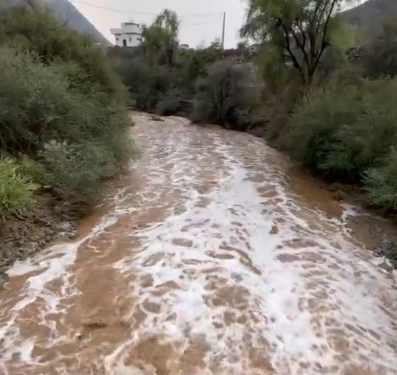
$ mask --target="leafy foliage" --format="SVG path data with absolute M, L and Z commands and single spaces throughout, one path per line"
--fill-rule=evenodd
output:
M 260 43 L 265 43 L 272 46 L 278 50 L 281 60 L 289 64 L 299 74 L 302 85 L 308 85 L 312 83 L 326 49 L 336 43 L 336 36 L 341 37 L 337 33 L 341 26 L 337 13 L 346 1 L 340 0 L 249 0 L 249 5 L 245 23 L 241 30 L 241 36 L 252 38 Z
M 30 206 L 34 203 L 33 195 L 36 188 L 34 184 L 30 182 L 28 178 L 22 175 L 18 170 L 18 165 L 12 159 L 6 158 L 0 158 L 0 165 L 0 219 L 4 220 L 9 215 L 18 213 Z
M 154 22 L 148 27 L 144 27 L 142 35 L 144 40 L 142 46 L 145 53 L 149 58 L 149 61 L 159 64 L 165 64 L 172 68 L 174 61 L 175 53 L 178 41 L 178 31 L 180 22 L 176 13 L 168 9 L 164 9 L 156 18 Z
M 390 191 L 394 189 L 393 184 L 395 176 L 395 151 L 390 151 L 397 141 L 397 124 L 395 120 L 397 115 L 397 109 L 395 105 L 397 98 L 397 79 L 373 80 L 362 80 L 357 84 L 344 87 L 342 92 L 338 81 L 314 94 L 302 108 L 298 109 L 289 121 L 287 147 L 295 157 L 303 161 L 306 165 L 315 170 L 349 182 L 367 184 L 373 202 L 394 209 L 393 196 Z
M 214 44 L 207 48 L 183 50 L 178 48 L 178 36 L 179 22 L 176 13 L 166 9 L 164 9 L 150 26 L 145 26 L 143 32 L 144 40 L 141 46 L 136 48 L 126 49 L 116 47 L 108 49 L 108 54 L 111 58 L 115 70 L 128 88 L 130 96 L 130 103 L 139 109 L 145 111 L 172 114 L 187 114 L 187 109 L 191 107 L 189 103 L 195 95 L 196 81 L 206 75 L 208 65 L 220 59 L 222 54 L 218 44 Z
M 380 33 L 373 37 L 363 48 L 361 55 L 358 60 L 358 65 L 362 70 L 364 76 L 371 78 L 378 78 L 386 76 L 393 77 L 397 75 L 397 27 L 395 22 L 385 22 Z
M 396 188 L 397 184 L 397 150 L 393 147 L 386 158 L 385 158 L 380 166 L 371 168 L 367 172 L 365 177 L 366 189 L 373 203 L 379 206 L 384 207 L 391 211 L 397 211 L 397 192 Z
M 260 92 L 259 88 L 255 83 L 251 66 L 239 64 L 233 60 L 223 60 L 215 63 L 209 67 L 207 77 L 198 82 L 198 84 L 192 116 L 193 121 L 205 121 L 231 127 L 240 130 L 246 130 L 256 114 L 259 106 Z
M 387 27 L 367 44 L 358 64 L 347 58 L 345 53 L 353 43 L 355 30 L 343 23 L 338 15 L 343 0 L 249 0 L 247 16 L 241 32 L 243 36 L 258 41 L 258 52 L 251 63 L 241 62 L 240 56 L 249 56 L 247 44 L 241 43 L 236 50 L 239 57 L 230 58 L 216 41 L 208 48 L 185 50 L 177 48 L 177 17 L 164 11 L 145 31 L 147 36 L 142 47 L 129 51 L 109 50 L 113 63 L 129 90 L 131 99 L 139 109 L 165 115 L 187 115 L 195 122 L 208 122 L 243 131 L 254 131 L 290 153 L 312 170 L 338 180 L 363 185 L 373 203 L 395 210 L 397 200 L 394 190 L 396 179 L 394 146 L 397 142 L 396 103 L 397 81 L 389 78 L 395 76 L 395 27 Z
M 111 66 L 100 50 L 94 45 L 93 41 L 89 36 L 81 34 L 59 23 L 48 8 L 38 6 L 33 9 L 28 6 L 16 6 L 0 12 L 0 44 L 19 44 L 23 50 L 37 56 L 44 63 L 48 65 L 56 61 L 72 62 L 80 68 L 78 72 L 74 70 L 73 77 L 76 81 L 78 75 L 80 83 L 79 88 L 85 89 L 83 83 L 91 84 L 90 90 L 98 90 L 108 94 L 109 98 L 121 100 L 125 93 L 119 80 L 112 70 Z
M 58 24 L 47 9 L 18 6 L 2 12 L 0 16 L 0 106 L 2 113 L 0 120 L 0 154 L 11 155 L 19 159 L 19 171 L 38 184 L 51 187 L 56 196 L 79 206 L 91 203 L 98 193 L 99 181 L 114 177 L 121 173 L 130 157 L 133 147 L 128 134 L 130 123 L 126 106 L 126 90 L 118 77 L 113 71 L 107 58 L 92 43 L 89 38 Z

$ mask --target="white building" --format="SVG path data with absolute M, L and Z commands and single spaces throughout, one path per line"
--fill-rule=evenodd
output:
M 142 28 L 140 24 L 131 21 L 122 23 L 120 28 L 114 28 L 110 30 L 115 37 L 115 45 L 122 47 L 134 47 L 139 45 L 142 41 Z

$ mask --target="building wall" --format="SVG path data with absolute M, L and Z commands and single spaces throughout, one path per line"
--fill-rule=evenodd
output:
M 140 45 L 142 41 L 142 30 L 140 25 L 132 22 L 126 22 L 121 24 L 121 28 L 111 29 L 111 33 L 115 36 L 115 45 L 122 47 L 124 46 L 129 47 L 134 47 Z
M 141 34 L 123 33 L 119 34 L 115 34 L 115 45 L 122 47 L 125 46 L 129 47 L 133 47 L 137 46 L 141 44 L 142 38 Z

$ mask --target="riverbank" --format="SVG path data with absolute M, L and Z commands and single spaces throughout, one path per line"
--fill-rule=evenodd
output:
M 377 266 L 371 254 L 349 234 L 348 223 L 360 213 L 332 198 L 330 193 L 302 175 L 283 154 L 267 146 L 262 139 L 213 127 L 197 127 L 180 118 L 167 118 L 160 122 L 140 113 L 132 130 L 143 155 L 131 165 L 129 174 L 124 180 L 115 182 L 105 194 L 103 204 L 82 221 L 77 240 L 50 247 L 9 270 L 10 278 L 0 296 L 0 353 L 5 373 L 28 374 L 94 373 L 100 375 L 124 373 L 172 375 L 178 373 L 239 374 L 293 374 L 344 373 L 392 373 L 396 366 L 397 294 L 394 279 Z
M 280 154 L 280 161 L 283 160 L 287 178 L 288 188 L 296 194 L 297 198 L 328 215 L 331 220 L 345 220 L 346 228 L 359 247 L 363 246 L 375 256 L 380 258 L 379 265 L 388 272 L 397 268 L 397 252 L 394 245 L 397 241 L 397 229 L 392 220 L 380 216 L 378 211 L 367 209 L 354 188 L 338 184 L 330 184 L 319 178 L 312 176 L 308 170 L 291 161 L 288 156 Z M 68 206 L 55 201 L 53 197 L 47 193 L 37 195 L 34 208 L 22 216 L 16 216 L 9 220 L 2 229 L 0 235 L 0 285 L 4 282 L 7 269 L 11 267 L 15 261 L 24 260 L 49 244 L 60 241 L 66 241 L 75 238 L 80 219 L 72 213 Z M 141 112 L 132 112 L 132 115 L 147 117 L 148 122 L 166 121 L 167 117 L 155 116 Z M 203 126 L 193 125 L 199 128 L 222 129 L 216 125 L 207 125 Z
M 384 216 L 381 211 L 375 209 L 369 206 L 366 200 L 360 193 L 358 188 L 354 186 L 328 182 L 319 176 L 313 176 L 308 169 L 291 160 L 285 153 L 284 155 L 290 166 L 288 170 L 288 187 L 293 191 L 304 201 L 327 215 L 330 219 L 343 220 L 345 223 L 346 230 L 355 242 L 357 246 L 361 246 L 372 253 L 374 257 L 378 258 L 377 262 L 385 271 L 391 271 L 397 268 L 397 253 L 395 244 L 397 243 L 397 229 L 394 218 Z
M 17 259 L 24 259 L 50 242 L 73 235 L 76 225 L 76 213 L 85 212 L 99 200 L 103 182 L 116 179 L 128 168 L 127 164 L 134 153 L 133 140 L 128 136 L 131 125 L 127 105 L 127 90 L 113 71 L 107 58 L 88 37 L 69 28 L 44 7 L 38 6 L 31 2 L 19 2 L 8 9 L 0 6 L 0 86 L 11 88 L 0 93 L 1 110 L 0 127 L 2 131 L 0 142 L 0 275 Z
M 257 138 L 263 139 L 268 145 L 282 154 L 285 165 L 288 170 L 287 179 L 290 183 L 289 188 L 294 191 L 302 198 L 331 217 L 346 219 L 347 229 L 355 240 L 378 258 L 380 266 L 387 271 L 397 269 L 397 229 L 395 216 L 387 215 L 385 210 L 374 207 L 360 187 L 356 185 L 348 184 L 327 180 L 320 174 L 315 175 L 307 168 L 289 156 L 287 151 L 279 148 L 275 143 L 268 140 L 264 131 L 257 127 L 243 132 L 226 128 L 225 131 L 231 131 L 239 133 L 246 133 Z M 220 125 L 201 124 L 197 125 L 191 122 L 191 126 L 197 126 L 201 128 L 222 129 Z M 163 121 L 168 117 L 149 114 L 149 119 L 155 121 Z M 186 122 L 191 120 L 187 117 L 183 117 Z M 349 208 L 343 212 L 342 207 Z M 143 112 L 137 111 L 136 113 L 146 114 Z M 168 116 L 172 119 L 176 117 Z
M 79 221 L 78 217 L 72 213 L 69 207 L 64 203 L 55 201 L 53 197 L 48 193 L 36 194 L 34 207 L 22 215 L 14 216 L 8 219 L 2 226 L 0 232 L 0 287 L 6 280 L 6 272 L 16 261 L 25 259 L 42 249 L 51 242 L 69 240 L 75 237 Z
M 383 208 L 376 207 L 371 201 L 363 188 L 358 185 L 348 184 L 330 179 L 319 173 L 315 174 L 308 168 L 304 166 L 288 153 L 286 149 L 281 147 L 278 143 L 268 139 L 268 135 L 263 127 L 256 127 L 247 131 L 250 135 L 263 139 L 273 148 L 278 150 L 286 155 L 290 160 L 298 174 L 307 181 L 311 181 L 310 185 L 327 192 L 328 198 L 350 207 L 356 207 L 360 213 L 359 217 L 355 217 L 350 224 L 352 232 L 355 233 L 354 237 L 363 242 L 368 250 L 373 251 L 375 256 L 384 259 L 380 262 L 386 270 L 397 269 L 397 236 L 396 215 Z

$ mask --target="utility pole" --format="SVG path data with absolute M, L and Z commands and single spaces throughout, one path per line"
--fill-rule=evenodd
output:
M 221 46 L 222 44 L 222 50 L 224 50 L 225 38 L 225 30 L 226 16 L 226 12 L 223 13 L 223 18 L 222 35 L 222 41 Z

